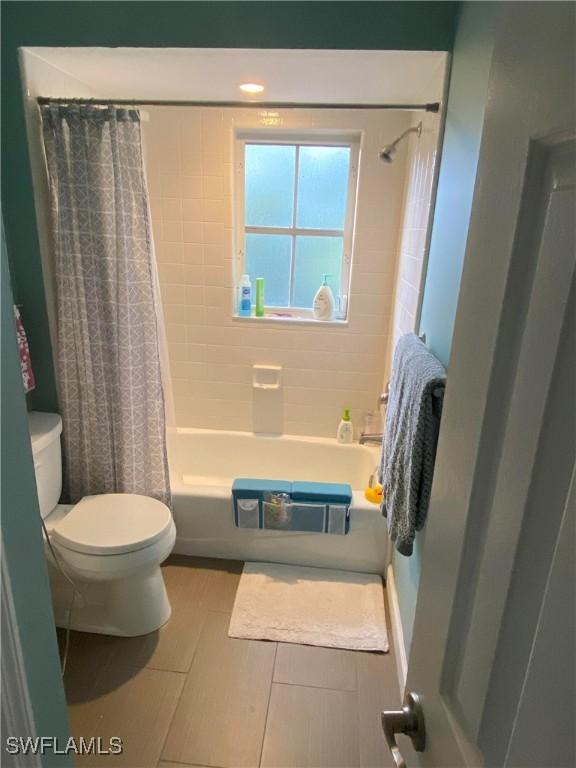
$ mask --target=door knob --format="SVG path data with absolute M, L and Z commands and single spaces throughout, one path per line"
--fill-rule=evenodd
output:
M 392 754 L 397 768 L 406 768 L 406 763 L 396 742 L 396 734 L 404 734 L 410 737 L 415 750 L 419 752 L 424 751 L 426 739 L 424 717 L 419 695 L 409 691 L 405 697 L 403 706 L 401 710 L 386 710 L 381 713 L 382 726 L 387 744 Z

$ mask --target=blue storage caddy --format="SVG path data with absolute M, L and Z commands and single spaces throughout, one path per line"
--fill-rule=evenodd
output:
M 236 527 L 253 528 L 263 528 L 263 507 L 264 499 L 281 494 L 291 495 L 292 483 L 287 481 L 245 478 L 234 479 L 232 490 L 235 521 Z
M 342 484 L 239 478 L 234 481 L 232 491 L 235 523 L 237 527 L 246 528 L 340 534 L 348 534 L 350 525 L 350 507 L 352 499 L 352 490 L 348 484 Z

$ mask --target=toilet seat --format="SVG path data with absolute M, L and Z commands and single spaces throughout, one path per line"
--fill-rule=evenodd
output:
M 103 494 L 85 497 L 68 512 L 54 527 L 51 536 L 60 546 L 74 552 L 92 555 L 115 555 L 138 551 L 154 544 L 168 534 L 173 526 L 171 511 L 163 503 L 155 499 L 135 494 Z

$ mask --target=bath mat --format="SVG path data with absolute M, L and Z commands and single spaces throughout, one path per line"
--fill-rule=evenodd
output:
M 309 567 L 264 563 L 246 563 L 239 583 L 229 629 L 229 637 L 268 640 L 354 650 L 388 651 L 388 642 L 385 617 L 382 579 L 377 575 Z

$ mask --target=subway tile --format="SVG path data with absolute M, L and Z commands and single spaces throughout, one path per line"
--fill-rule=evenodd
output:
M 160 242 L 156 250 L 157 257 L 159 262 L 176 263 L 181 263 L 183 260 L 183 245 L 180 243 L 176 243 Z
M 181 343 L 168 341 L 168 348 L 170 361 L 179 362 L 187 361 L 189 358 L 189 351 L 187 343 Z
M 349 303 L 351 316 L 353 313 L 357 315 L 380 315 L 384 313 L 391 302 L 392 298 L 390 294 L 372 295 L 352 294 Z
M 206 362 L 206 355 L 207 349 L 205 344 L 188 344 L 188 359 L 192 362 Z
M 175 379 L 196 380 L 201 380 L 206 378 L 206 364 L 203 362 L 176 361 L 172 365 L 172 372 Z
M 183 198 L 201 198 L 203 194 L 203 180 L 201 175 L 191 176 L 186 175 L 182 177 L 182 190 Z
M 332 389 L 331 381 L 325 390 L 317 389 L 309 389 L 305 387 L 284 387 L 284 402 L 293 405 L 301 405 L 317 407 L 328 407 L 332 410 L 340 411 L 345 407 L 361 410 L 369 410 L 375 406 L 375 396 L 373 392 L 365 392 L 341 389 L 340 390 Z
M 183 189 L 181 176 L 177 174 L 170 174 L 162 173 L 160 179 L 161 189 L 163 197 L 172 198 L 181 198 Z
M 208 177 L 223 177 L 224 173 L 224 160 L 222 154 L 210 153 L 204 153 L 201 158 L 202 170 L 202 175 Z
M 206 324 L 212 327 L 234 327 L 232 316 L 231 308 L 228 303 L 224 306 L 205 306 L 206 320 Z
M 183 240 L 183 231 L 181 222 L 169 221 L 164 221 L 162 225 L 162 242 L 170 242 L 181 243 Z
M 251 366 L 245 365 L 221 363 L 212 363 L 208 362 L 206 365 L 206 378 L 211 381 L 225 381 L 245 383 L 250 383 L 252 379 L 252 370 Z
M 185 288 L 186 304 L 191 306 L 204 304 L 204 294 L 205 290 L 203 286 L 199 285 L 186 285 Z
M 206 327 L 205 331 L 206 335 L 206 343 L 210 345 L 220 345 L 224 347 L 237 347 L 243 345 L 243 337 L 241 329 L 230 327 Z
M 183 146 L 181 155 L 182 173 L 186 176 L 199 176 L 202 172 L 202 157 L 200 149 L 200 144 L 195 144 L 191 146 Z
M 161 291 L 163 303 L 168 306 L 183 306 L 186 302 L 185 287 L 181 285 L 166 284 L 161 287 Z
M 182 217 L 185 222 L 201 222 L 203 219 L 203 203 L 201 199 L 189 198 L 182 200 Z
M 230 306 L 231 293 L 226 287 L 220 286 L 206 286 L 205 291 L 205 300 L 206 306 L 223 307 Z
M 356 294 L 373 295 L 380 296 L 390 291 L 393 280 L 391 276 L 384 278 L 380 275 L 356 273 L 352 279 L 352 293 Z
M 202 241 L 206 244 L 223 244 L 225 241 L 224 225 L 222 223 L 210 222 L 202 223 Z
M 177 264 L 161 263 L 158 268 L 159 270 L 159 276 L 162 283 L 167 284 L 181 285 L 183 282 L 183 274 L 184 266 Z
M 202 123 L 201 116 L 197 109 L 191 108 L 183 110 L 184 114 L 182 114 L 180 122 L 180 141 L 183 146 L 200 146 L 202 135 Z
M 213 176 L 204 176 L 201 181 L 202 189 L 202 196 L 206 199 L 218 199 L 224 197 L 225 184 L 224 183 L 224 177 Z
M 186 306 L 177 304 L 168 304 L 164 301 L 164 314 L 166 322 L 177 323 L 186 323 Z
M 206 286 L 213 286 L 220 287 L 224 285 L 224 280 L 225 276 L 223 267 L 215 266 L 204 266 L 204 282 Z
M 181 198 L 169 197 L 164 197 L 162 200 L 162 215 L 163 221 L 182 221 L 182 203 Z
M 182 264 L 182 275 L 181 280 L 186 285 L 196 285 L 200 286 L 204 284 L 204 267 L 200 265 Z
M 202 265 L 204 262 L 204 257 L 203 246 L 198 242 L 188 243 L 187 241 L 183 246 L 183 256 L 182 261 L 187 264 L 192 265 Z
M 204 323 L 190 323 L 186 326 L 187 342 L 194 344 L 199 344 L 203 345 L 209 342 L 209 330 Z M 195 309 L 204 309 L 202 308 L 190 308 L 190 310 Z
M 202 220 L 206 222 L 219 222 L 224 223 L 225 215 L 225 206 L 223 200 L 202 200 Z
M 307 421 L 292 421 L 285 419 L 284 424 L 285 434 L 289 435 L 302 436 L 329 437 L 335 437 L 335 430 L 332 424 L 322 423 Z
M 182 226 L 183 228 L 183 241 L 186 243 L 198 243 L 198 244 L 202 242 L 203 232 L 202 227 L 203 225 L 198 222 L 184 222 Z
M 238 400 L 243 401 L 247 401 L 251 399 L 252 395 L 252 388 L 251 384 L 244 382 L 234 382 L 211 379 L 207 375 L 207 379 L 198 385 L 195 389 L 195 394 L 199 397 L 207 400 L 212 399 L 230 401 Z
M 172 324 L 168 323 L 166 326 L 166 334 L 169 344 L 176 343 L 186 343 L 186 326 L 182 324 Z
M 208 244 L 203 246 L 203 253 L 204 263 L 207 265 L 219 266 L 220 267 L 224 266 L 224 246 L 221 244 Z
M 186 307 L 186 318 L 188 333 L 193 326 L 203 326 L 205 322 L 205 315 L 206 311 L 204 306 L 200 305 L 190 305 Z M 187 337 L 187 341 L 197 341 L 197 339 L 192 339 L 189 333 Z

